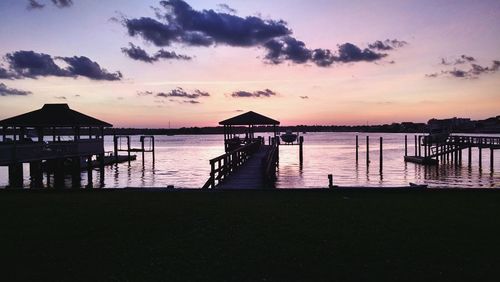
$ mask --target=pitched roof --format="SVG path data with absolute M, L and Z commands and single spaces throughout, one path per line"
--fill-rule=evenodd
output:
M 0 121 L 0 126 L 46 127 L 71 127 L 75 126 L 86 127 L 112 127 L 112 125 L 69 108 L 68 104 L 46 104 L 40 109 L 36 110 Z
M 253 111 L 249 111 L 249 112 L 242 114 L 226 120 L 219 122 L 220 125 L 278 125 L 281 123 L 278 121 L 270 118 L 254 112 Z

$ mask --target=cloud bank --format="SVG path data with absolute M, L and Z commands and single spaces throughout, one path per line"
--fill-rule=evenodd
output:
M 236 91 L 232 93 L 231 92 L 231 97 L 238 98 L 267 98 L 272 97 L 277 95 L 277 93 L 269 89 L 265 89 L 265 90 L 251 92 L 245 91 Z
M 293 32 L 284 20 L 264 19 L 258 16 L 252 16 L 242 17 L 235 15 L 233 10 L 227 5 L 219 5 L 218 12 L 212 9 L 199 11 L 192 8 L 189 4 L 182 0 L 159 1 L 161 8 L 155 8 L 156 18 L 145 17 L 133 18 L 123 18 L 122 23 L 130 36 L 140 38 L 158 47 L 177 45 L 188 47 L 205 47 L 223 45 L 237 47 L 259 47 L 265 49 L 264 62 L 272 64 L 280 64 L 287 62 L 298 64 L 312 63 L 321 67 L 328 67 L 334 63 L 371 62 L 384 58 L 387 54 L 378 51 L 388 51 L 405 46 L 407 42 L 394 39 L 376 42 L 363 49 L 351 43 L 346 43 L 339 45 L 337 50 L 318 48 L 314 49 L 307 47 L 305 43 L 292 36 Z M 154 57 L 141 52 L 134 57 L 147 62 L 155 62 Z M 132 48 L 125 48 L 124 52 L 131 53 L 140 51 Z
M 30 95 L 33 93 L 29 91 L 20 90 L 12 88 L 7 87 L 4 83 L 0 83 L 0 96 L 25 96 Z
M 21 50 L 11 53 L 6 54 L 5 59 L 9 69 L 0 68 L 0 78 L 7 79 L 32 78 L 35 79 L 41 77 L 53 76 L 60 77 L 86 77 L 93 80 L 104 80 L 113 81 L 122 79 L 122 74 L 118 71 L 112 73 L 103 68 L 96 62 L 84 56 L 64 57 L 53 57 L 47 54 Z M 56 59 L 66 63 L 67 67 L 64 68 L 56 64 Z

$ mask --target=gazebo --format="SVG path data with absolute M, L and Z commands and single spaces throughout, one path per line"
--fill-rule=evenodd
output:
M 41 161 L 49 161 L 55 164 L 55 175 L 56 181 L 64 177 L 63 161 L 68 158 L 72 159 L 74 176 L 79 179 L 81 158 L 87 158 L 88 167 L 91 167 L 92 156 L 97 156 L 102 167 L 104 160 L 104 128 L 113 126 L 108 123 L 73 110 L 66 104 L 46 104 L 40 109 L 0 121 L 3 139 L 0 145 L 0 165 L 9 165 L 9 186 L 22 186 L 22 164 L 29 162 L 32 179 L 34 178 L 38 187 L 41 183 Z M 91 174 L 88 178 L 91 182 Z
M 224 126 L 224 137 L 225 151 L 228 152 L 239 147 L 240 146 L 252 142 L 256 139 L 255 136 L 255 126 L 264 125 L 270 126 L 271 125 L 273 126 L 274 138 L 276 138 L 278 134 L 278 130 L 277 126 L 280 122 L 271 118 L 265 116 L 251 111 L 247 112 L 220 122 L 218 123 Z M 240 126 L 246 126 L 245 139 L 241 139 L 235 134 L 235 128 Z

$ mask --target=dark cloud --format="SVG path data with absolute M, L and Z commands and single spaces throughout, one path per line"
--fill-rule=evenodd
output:
M 51 0 L 51 1 L 56 7 L 61 8 L 66 8 L 72 6 L 73 4 L 72 0 Z M 28 0 L 27 10 L 41 9 L 45 7 L 46 6 L 45 4 L 41 4 L 38 0 Z
M 192 91 L 187 91 L 182 88 L 178 87 L 178 88 L 172 90 L 168 92 L 160 92 L 156 93 L 151 91 L 144 91 L 136 93 L 139 96 L 149 96 L 157 98 L 161 98 L 162 100 L 156 100 L 153 102 L 164 104 L 166 101 L 175 103 L 186 104 L 201 104 L 197 99 L 204 97 L 208 97 L 211 95 L 207 92 L 196 89 Z M 168 99 L 164 101 L 163 99 Z
M 105 69 L 101 68 L 97 62 L 93 61 L 88 58 L 84 56 L 76 56 L 72 57 L 57 57 L 65 62 L 69 65 L 68 70 L 72 75 L 77 76 L 83 76 L 95 80 L 107 80 L 112 81 L 117 80 L 121 80 L 122 76 L 121 72 L 110 73 Z
M 151 63 L 155 62 L 161 59 L 182 60 L 191 60 L 192 58 L 188 56 L 178 54 L 174 52 L 168 51 L 161 49 L 157 53 L 153 55 L 149 55 L 146 51 L 139 47 L 129 42 L 129 48 L 121 48 L 122 52 L 132 59 L 141 61 Z
M 39 1 L 33 0 L 29 0 L 28 3 L 27 9 L 30 10 L 37 9 L 41 9 L 45 7 L 45 5 L 38 2 Z
M 0 79 L 12 79 L 16 77 L 17 76 L 6 69 L 2 67 L 0 67 Z
M 308 49 L 302 41 L 299 41 L 292 37 L 286 37 L 270 41 L 263 45 L 268 52 L 264 59 L 273 64 L 279 64 L 285 61 L 292 61 L 293 63 L 300 64 L 312 62 L 321 67 L 327 67 L 336 62 L 341 63 L 347 63 L 365 61 L 370 62 L 382 59 L 386 54 L 375 52 L 367 48 L 362 50 L 357 46 L 351 43 L 346 43 L 338 46 L 338 50 L 335 55 L 329 49 L 318 49 L 312 50 Z
M 159 47 L 170 46 L 174 44 L 189 46 L 213 46 L 218 44 L 223 45 L 242 47 L 263 47 L 266 51 L 263 61 L 273 64 L 280 64 L 288 61 L 297 64 L 313 63 L 321 67 L 327 67 L 336 62 L 343 63 L 365 61 L 371 62 L 384 58 L 386 54 L 378 53 L 373 50 L 390 50 L 406 45 L 406 41 L 392 40 L 378 41 L 372 44 L 370 48 L 362 49 L 351 43 L 346 43 L 339 46 L 337 52 L 327 49 L 309 49 L 304 42 L 292 37 L 292 31 L 283 20 L 264 19 L 258 16 L 252 16 L 242 17 L 234 15 L 232 9 L 223 4 L 218 7 L 227 11 L 201 10 L 195 10 L 183 0 L 168 0 L 159 2 L 162 8 L 153 8 L 157 19 L 148 17 L 132 18 L 123 18 L 122 23 L 130 36 L 137 36 Z M 153 62 L 156 57 L 131 47 L 123 50 L 130 56 L 148 62 Z
M 389 40 L 391 39 L 387 39 L 384 41 L 377 40 L 374 43 L 368 44 L 368 48 L 374 50 L 383 51 L 387 51 L 402 47 L 408 44 L 406 41 L 403 41 L 395 39 Z
M 378 60 L 386 56 L 387 54 L 377 53 L 367 48 L 361 49 L 357 46 L 350 43 L 346 43 L 339 46 L 338 50 L 338 54 L 334 61 L 345 63 L 364 61 L 368 61 L 369 62 Z
M 309 99 L 309 96 L 298 96 L 302 99 Z
M 7 87 L 4 83 L 0 83 L 0 96 L 26 96 L 32 94 L 32 92 L 28 91 L 20 90 L 12 88 Z
M 229 6 L 230 5 L 224 4 L 219 4 L 217 5 L 218 7 L 218 12 L 225 13 L 223 12 L 234 14 L 238 13 L 236 12 L 238 11 L 234 9 Z
M 201 97 L 207 97 L 211 95 L 207 92 L 202 91 L 197 89 L 191 92 L 188 92 L 182 88 L 178 87 L 178 88 L 172 90 L 168 92 L 161 92 L 156 94 L 155 96 L 157 97 L 161 97 L 165 98 L 170 97 L 182 98 L 193 99 L 197 99 Z
M 471 63 L 470 65 L 470 69 L 466 70 L 453 68 L 453 70 L 444 70 L 439 73 L 426 74 L 425 76 L 431 78 L 435 78 L 441 76 L 447 76 L 456 78 L 471 79 L 478 79 L 481 75 L 489 73 L 493 73 L 497 72 L 500 68 L 500 61 L 494 60 L 490 67 L 485 67 L 477 64 Z M 471 62 L 476 60 L 468 60 Z
M 72 0 L 52 0 L 52 3 L 58 7 L 61 8 L 69 7 L 69 6 L 73 5 L 73 4 Z
M 232 93 L 231 96 L 237 98 L 253 98 L 270 97 L 275 96 L 278 94 L 277 93 L 269 89 L 264 89 L 266 90 L 250 92 L 244 91 L 237 91 Z
M 150 18 L 144 17 L 133 19 L 124 19 L 123 23 L 131 36 L 140 36 L 145 40 L 162 47 L 171 45 L 173 43 L 180 43 L 192 46 L 209 46 L 215 44 L 223 44 L 233 46 L 256 46 L 276 37 L 287 35 L 291 33 L 284 21 L 266 20 L 254 16 L 244 17 L 240 17 L 226 13 L 222 13 L 211 10 L 196 11 L 188 4 L 181 0 L 170 0 L 159 2 L 164 9 L 163 14 L 158 10 L 156 10 L 157 17 L 163 22 Z
M 62 100 L 66 100 L 68 99 L 64 96 L 54 96 L 55 99 Z
M 450 61 L 444 58 L 441 59 L 441 64 L 444 65 L 460 65 L 468 63 L 471 63 L 476 61 L 474 57 L 465 55 L 461 55 L 460 57 L 453 59 Z
M 33 51 L 16 51 L 5 56 L 6 60 L 9 65 L 9 70 L 1 71 L 1 76 L 7 76 L 7 78 L 24 78 L 22 77 L 35 78 L 48 76 L 67 77 L 74 77 L 83 76 L 95 80 L 120 80 L 123 75 L 119 72 L 111 73 L 100 67 L 98 63 L 93 61 L 88 58 L 83 56 L 65 57 L 53 57 L 47 54 L 41 53 L 37 53 Z M 62 68 L 55 63 L 54 59 L 62 60 L 68 64 L 67 68 Z
M 37 53 L 33 51 L 17 51 L 12 53 L 8 53 L 5 57 L 10 65 L 10 69 L 17 74 L 22 77 L 28 77 L 35 78 L 39 76 L 62 76 L 62 77 L 71 75 L 68 71 L 63 69 L 56 64 L 51 56 L 47 54 L 41 53 Z

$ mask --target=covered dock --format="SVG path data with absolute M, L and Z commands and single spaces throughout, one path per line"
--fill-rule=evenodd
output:
M 203 188 L 236 189 L 256 189 L 268 187 L 272 187 L 276 176 L 276 171 L 279 160 L 279 155 L 278 126 L 280 122 L 273 119 L 251 111 L 220 122 L 218 123 L 224 126 L 224 145 L 226 154 L 210 160 L 211 170 L 210 177 Z M 255 137 L 255 130 L 257 126 L 272 126 L 273 135 L 266 146 L 264 137 Z M 237 133 L 238 129 L 244 129 L 245 138 L 240 138 Z
M 71 109 L 67 104 L 46 104 L 40 109 L 0 121 L 2 129 L 2 142 L 0 142 L 0 166 L 9 166 L 9 187 L 23 187 L 23 163 L 30 163 L 30 187 L 43 187 L 42 162 L 50 164 L 52 171 L 47 171 L 47 186 L 50 186 L 50 173 L 54 173 L 54 187 L 64 186 L 64 168 L 68 161 L 71 165 L 73 186 L 80 186 L 82 163 L 92 164 L 94 156 L 99 164 L 101 183 L 104 179 L 104 128 L 113 126 L 108 123 Z M 92 165 L 87 165 L 88 184 L 92 186 Z

